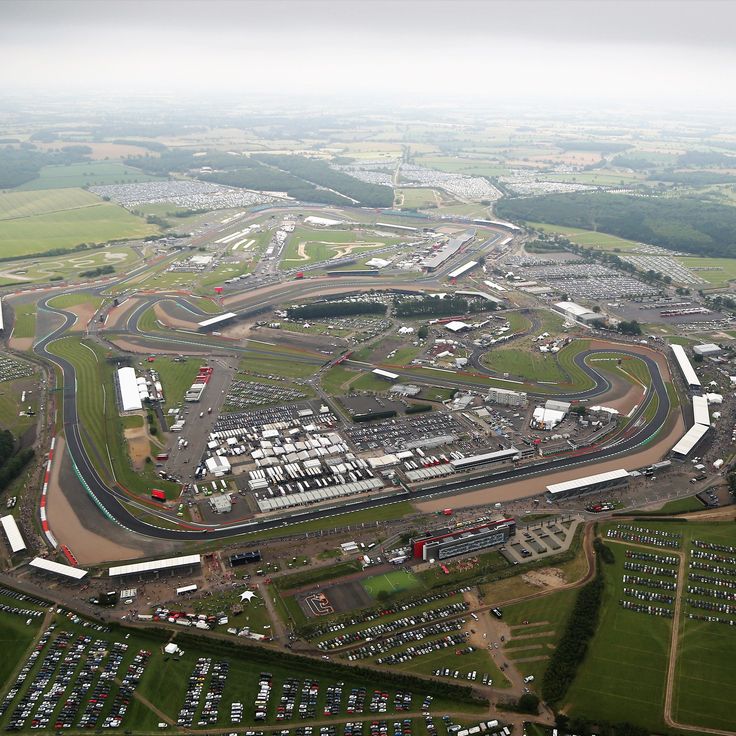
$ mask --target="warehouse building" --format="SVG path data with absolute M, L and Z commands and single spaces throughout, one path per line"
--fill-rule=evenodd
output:
M 709 343 L 710 344 L 695 345 L 693 348 L 693 352 L 697 355 L 705 357 L 710 357 L 718 355 L 723 351 L 717 344 Z
M 671 347 L 673 354 L 683 376 L 686 384 L 691 391 L 696 391 L 701 389 L 701 383 L 695 372 L 683 346 L 676 344 L 672 344 Z
M 399 377 L 399 375 L 391 372 L 380 369 L 373 369 L 372 374 L 382 379 L 390 381 L 396 381 Z
M 594 492 L 627 487 L 630 476 L 629 472 L 623 469 L 611 471 L 547 486 L 547 492 L 553 500 L 565 499 Z
M 225 494 L 226 495 L 211 496 L 208 500 L 213 512 L 218 514 L 229 513 L 232 509 L 232 503 L 229 495 Z
M 507 389 L 497 388 L 491 387 L 488 392 L 487 400 L 501 405 L 512 406 L 526 406 L 527 402 L 527 394 L 524 392 L 519 392 Z
M 442 560 L 504 544 L 516 534 L 516 523 L 514 519 L 502 519 L 481 524 L 463 529 L 451 530 L 447 528 L 437 529 L 429 532 L 423 536 L 412 540 L 412 554 L 415 559 L 430 560 Z
M 574 302 L 560 302 L 554 304 L 554 307 L 565 316 L 569 318 L 586 324 L 600 318 L 602 316 Z

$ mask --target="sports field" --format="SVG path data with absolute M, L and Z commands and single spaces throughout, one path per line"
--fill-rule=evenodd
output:
M 63 165 L 46 166 L 41 169 L 39 177 L 22 185 L 18 190 L 40 190 L 62 188 L 107 185 L 111 184 L 156 181 L 159 177 L 148 175 L 139 170 L 117 162 L 106 162 L 88 162 Z
M 0 195 L 0 240 L 3 244 L 2 257 L 15 257 L 35 254 L 58 248 L 72 248 L 82 243 L 100 243 L 112 240 L 143 237 L 158 232 L 156 227 L 133 215 L 121 207 L 78 189 L 66 189 L 54 192 L 52 197 L 45 193 L 14 192 Z
M 362 581 L 362 586 L 371 597 L 378 600 L 384 594 L 392 595 L 419 587 L 422 583 L 408 570 L 403 569 L 370 577 Z

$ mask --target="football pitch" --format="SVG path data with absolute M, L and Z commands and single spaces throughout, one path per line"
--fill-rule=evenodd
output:
M 373 598 L 377 600 L 383 591 L 391 595 L 418 587 L 421 582 L 408 570 L 403 569 L 370 577 L 364 580 L 362 584 L 367 593 Z

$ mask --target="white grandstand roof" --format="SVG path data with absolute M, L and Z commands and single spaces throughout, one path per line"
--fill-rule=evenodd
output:
M 470 261 L 457 268 L 448 274 L 449 278 L 456 278 L 460 276 L 475 267 L 479 263 L 476 261 Z
M 237 316 L 236 313 L 228 312 L 221 315 L 216 316 L 205 320 L 198 323 L 198 327 L 207 327 L 215 325 L 233 318 Z
M 2 299 L 0 296 L 0 330 L 1 332 L 4 328 L 3 311 L 2 303 Z
M 695 424 L 690 429 L 672 449 L 673 453 L 684 457 L 688 455 L 711 427 L 700 424 Z
M 385 378 L 391 380 L 395 380 L 399 378 L 399 375 L 391 372 L 380 369 L 373 369 L 372 373 L 382 378 Z
M 547 486 L 548 492 L 552 494 L 562 493 L 592 485 L 629 477 L 629 472 L 624 469 L 619 469 L 577 479 L 554 484 Z
M 343 221 L 320 217 L 314 216 L 309 216 L 304 219 L 305 223 L 324 226 L 329 226 L 338 225 L 343 223 Z
M 142 405 L 134 368 L 130 367 L 118 368 L 118 381 L 120 389 L 122 408 L 123 411 L 132 411 L 141 409 Z
M 79 580 L 83 579 L 89 572 L 79 568 L 73 567 L 42 558 L 36 557 L 29 564 L 30 566 L 40 570 L 62 576 Z
M 189 555 L 171 558 L 167 558 L 145 562 L 111 567 L 108 572 L 110 577 L 122 576 L 132 574 L 140 574 L 186 566 L 201 564 L 201 555 L 197 554 Z
M 710 426 L 710 416 L 708 406 L 708 399 L 704 396 L 694 396 L 692 400 L 694 419 L 694 423 L 697 425 L 701 425 Z
M 688 358 L 685 350 L 683 346 L 672 343 L 671 348 L 673 353 L 687 384 L 690 386 L 700 386 L 701 384 Z
M 0 518 L 0 522 L 7 537 L 10 547 L 12 553 L 16 553 L 25 550 L 26 546 L 16 522 L 12 515 L 7 515 Z

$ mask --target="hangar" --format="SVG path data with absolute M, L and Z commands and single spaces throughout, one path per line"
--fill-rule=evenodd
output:
M 134 368 L 128 366 L 118 369 L 117 373 L 121 404 L 121 411 L 126 412 L 139 410 L 143 409 L 139 390 Z

